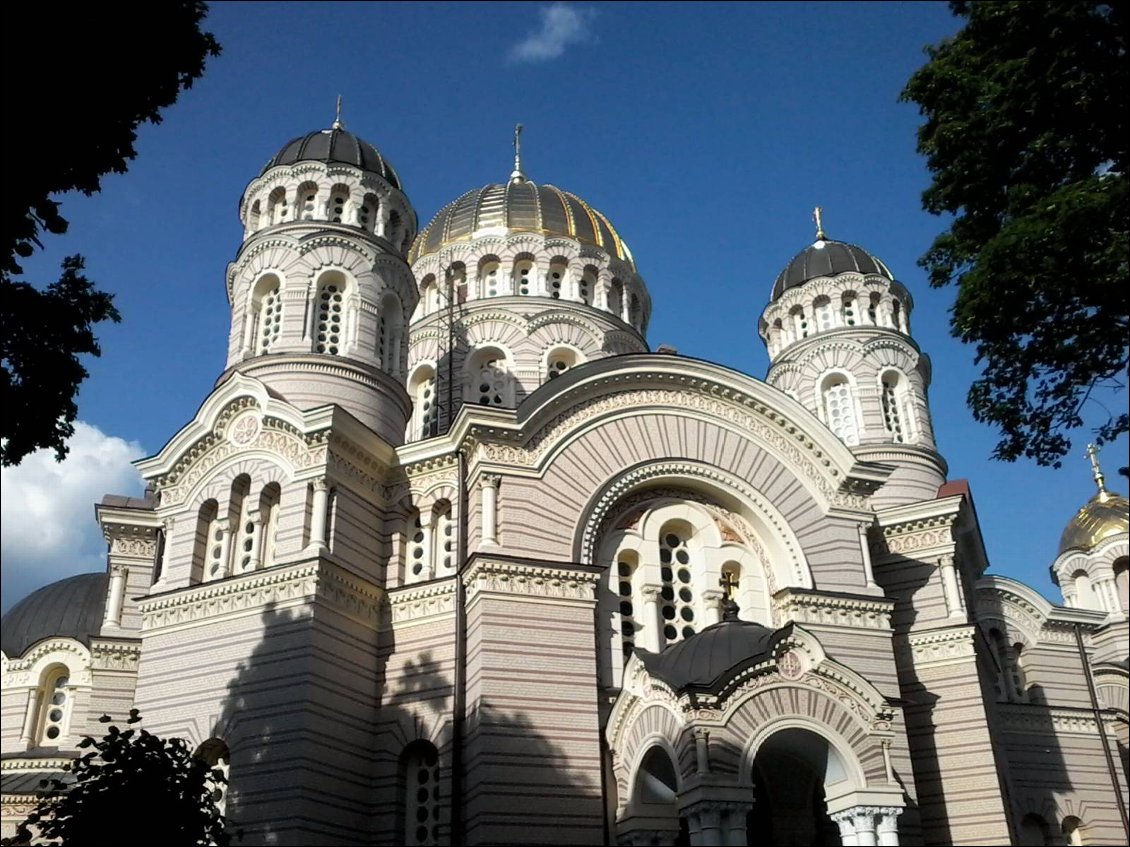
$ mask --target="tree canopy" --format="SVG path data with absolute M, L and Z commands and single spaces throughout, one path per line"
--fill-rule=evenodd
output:
M 4 221 L 0 237 L 0 405 L 6 412 L 0 432 L 0 464 L 14 464 L 36 448 L 52 448 L 61 460 L 77 413 L 75 395 L 87 372 L 79 356 L 100 354 L 93 326 L 107 320 L 120 320 L 111 295 L 100 290 L 81 273 L 85 263 L 79 255 L 65 259 L 60 279 L 45 284 L 22 280 L 22 261 L 35 253 L 44 234 L 65 234 L 68 225 L 56 196 L 75 190 L 90 195 L 100 190 L 103 175 L 125 172 L 135 153 L 138 126 L 161 122 L 161 112 L 202 75 L 207 57 L 220 54 L 215 37 L 199 28 L 207 12 L 206 3 L 178 1 L 135 5 L 112 15 L 103 5 L 80 4 L 63 12 L 45 4 L 29 4 L 8 26 L 5 53 L 9 167 L 0 212 Z
M 996 426 L 1001 436 L 993 455 L 1000 459 L 1032 458 L 1039 464 L 1058 466 L 1071 447 L 1070 433 L 1092 418 L 1099 443 L 1128 431 L 1128 413 L 1088 402 L 1124 389 L 1128 373 L 1128 308 L 1127 79 L 1125 8 L 1121 2 L 1096 3 L 1065 0 L 951 2 L 951 10 L 966 21 L 959 33 L 927 49 L 928 63 L 912 75 L 901 97 L 918 105 L 925 120 L 918 130 L 918 149 L 926 158 L 933 182 L 922 195 L 925 210 L 953 218 L 920 261 L 934 287 L 958 286 L 951 326 L 954 335 L 973 345 L 982 371 L 969 390 L 968 402 L 976 420 Z
M 141 719 L 136 708 L 130 712 L 125 731 L 113 724 L 107 715 L 99 719 L 109 724 L 106 735 L 99 741 L 87 736 L 79 744 L 80 749 L 90 750 L 70 763 L 67 778 L 52 781 L 32 815 L 19 826 L 14 843 L 51 843 L 78 847 L 110 844 L 182 847 L 193 845 L 226 845 L 231 842 L 217 803 L 227 782 L 223 771 L 191 752 L 182 738 L 163 739 L 135 726 Z

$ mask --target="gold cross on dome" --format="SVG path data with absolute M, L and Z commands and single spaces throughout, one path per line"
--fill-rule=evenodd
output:
M 724 572 L 719 582 L 723 590 L 724 596 L 724 600 L 733 600 L 733 591 L 739 586 L 739 581 L 732 572 Z
M 822 224 L 822 208 L 818 206 L 814 208 L 813 215 L 813 219 L 815 222 L 817 231 L 816 234 L 816 238 L 818 241 L 825 240 L 826 236 Z
M 1098 460 L 1098 448 L 1093 443 L 1087 445 L 1086 451 L 1086 455 L 1090 462 L 1092 469 L 1093 478 L 1098 487 L 1100 492 L 1105 492 L 1105 477 L 1101 470 Z

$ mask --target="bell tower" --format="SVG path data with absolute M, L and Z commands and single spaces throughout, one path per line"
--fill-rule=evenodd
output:
M 945 481 L 946 465 L 936 448 L 927 395 L 931 377 L 930 359 L 913 340 L 909 326 L 914 299 L 881 260 L 856 245 L 829 239 L 824 231 L 821 208 L 815 209 L 816 241 L 797 254 L 778 276 L 759 324 L 759 334 L 767 347 L 771 363 L 766 380 L 810 409 L 861 459 L 894 465 L 898 470 L 872 499 L 878 508 L 934 498 L 939 486 Z
M 394 170 L 375 147 L 344 129 L 338 99 L 338 114 L 330 128 L 293 139 L 283 146 L 244 191 L 239 209 L 245 235 L 238 254 L 227 270 L 227 291 L 232 314 L 225 379 L 233 370 L 258 378 L 296 407 L 306 409 L 333 403 L 341 406 L 394 445 L 401 443 L 411 407 L 404 389 L 408 323 L 419 296 L 405 256 L 416 232 L 416 215 Z

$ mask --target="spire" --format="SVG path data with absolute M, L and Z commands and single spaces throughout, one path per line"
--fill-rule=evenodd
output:
M 336 110 L 335 119 L 331 127 L 334 130 L 344 130 L 344 125 L 341 119 L 342 111 L 342 96 L 338 94 L 336 102 Z
M 520 136 L 524 126 L 520 123 L 515 126 L 513 143 L 515 152 L 514 159 L 514 168 L 510 176 L 510 182 L 525 182 L 527 178 L 522 170 L 521 163 L 521 149 Z
M 814 208 L 813 215 L 813 219 L 816 225 L 816 238 L 817 242 L 822 242 L 826 240 L 826 235 L 823 228 L 822 221 L 822 208 L 818 206 Z
M 1088 444 L 1086 451 L 1086 455 L 1090 462 L 1092 469 L 1093 478 L 1098 488 L 1099 495 L 1105 495 L 1109 493 L 1105 485 L 1105 477 L 1101 470 L 1098 460 L 1098 448 L 1093 444 Z

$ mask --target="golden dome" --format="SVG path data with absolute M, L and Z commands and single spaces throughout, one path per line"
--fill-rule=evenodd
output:
M 1118 534 L 1130 533 L 1130 502 L 1126 498 L 1110 492 L 1104 488 L 1082 507 L 1066 526 L 1060 539 L 1059 555 L 1071 549 L 1091 549 L 1106 539 Z
M 503 184 L 492 184 L 468 192 L 443 208 L 417 236 L 408 254 L 409 265 L 423 256 L 435 253 L 450 244 L 470 241 L 476 237 L 525 232 L 567 237 L 601 249 L 635 268 L 631 252 L 606 217 L 575 195 L 550 185 L 539 185 L 522 177 Z

